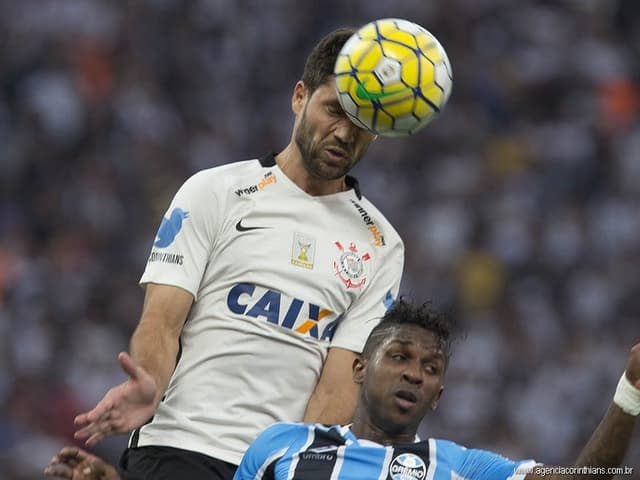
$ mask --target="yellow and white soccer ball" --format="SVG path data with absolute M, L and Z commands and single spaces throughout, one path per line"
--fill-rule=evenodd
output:
M 411 135 L 425 126 L 439 114 L 449 98 L 452 87 L 452 70 L 445 50 L 434 36 L 421 26 L 407 20 L 390 18 L 373 21 L 363 26 L 345 43 L 337 58 L 334 71 L 339 101 L 347 114 L 356 125 L 383 136 L 396 137 Z

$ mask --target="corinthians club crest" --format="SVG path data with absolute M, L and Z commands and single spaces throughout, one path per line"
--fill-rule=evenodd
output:
M 354 243 L 350 243 L 347 249 L 338 241 L 333 242 L 340 252 L 333 263 L 334 269 L 337 275 L 347 288 L 361 288 L 366 282 L 366 278 L 367 270 L 366 263 L 370 261 L 371 257 L 368 251 L 360 255 Z

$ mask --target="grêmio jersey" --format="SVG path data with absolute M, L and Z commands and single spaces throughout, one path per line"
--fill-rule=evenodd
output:
M 319 424 L 279 423 L 273 425 L 263 432 L 248 449 L 235 475 L 234 480 L 411 480 L 522 480 L 536 463 L 532 460 L 517 462 L 487 451 L 465 448 L 453 442 L 433 438 L 415 443 L 387 446 L 356 437 L 348 426 L 324 426 Z
M 268 426 L 277 421 L 301 421 L 310 395 L 316 384 L 330 346 L 360 352 L 367 337 L 397 295 L 404 263 L 404 247 L 398 234 L 380 212 L 360 193 L 356 180 L 348 176 L 349 190 L 326 196 L 310 196 L 284 175 L 271 155 L 264 158 L 233 163 L 201 171 L 187 180 L 175 195 L 158 230 L 141 282 L 176 286 L 190 292 L 195 300 L 180 336 L 180 356 L 166 392 L 151 422 L 132 433 L 130 446 L 160 445 L 196 451 L 237 465 L 252 440 Z

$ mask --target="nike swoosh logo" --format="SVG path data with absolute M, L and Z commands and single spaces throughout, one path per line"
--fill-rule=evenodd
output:
M 236 225 L 236 230 L 239 232 L 243 232 L 260 229 L 268 229 L 272 227 L 265 227 L 261 226 L 253 227 L 248 227 L 244 226 L 241 224 L 242 220 L 241 218 Z
M 390 91 L 373 93 L 368 91 L 365 86 L 364 83 L 360 82 L 357 87 L 356 92 L 355 91 L 357 97 L 362 100 L 376 100 L 402 92 L 404 88 L 397 89 Z

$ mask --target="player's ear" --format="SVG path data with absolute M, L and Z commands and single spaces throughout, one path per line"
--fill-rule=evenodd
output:
M 431 405 L 431 408 L 434 412 L 437 408 L 443 392 L 444 390 L 444 386 L 441 385 L 440 389 L 438 393 L 434 399 Z
M 292 110 L 295 115 L 297 115 L 302 112 L 307 95 L 307 90 L 306 85 L 300 79 L 296 84 L 292 96 Z
M 366 367 L 366 359 L 364 359 L 362 355 L 357 355 L 354 360 L 352 366 L 352 378 L 355 384 L 359 385 L 363 384 L 365 375 Z

